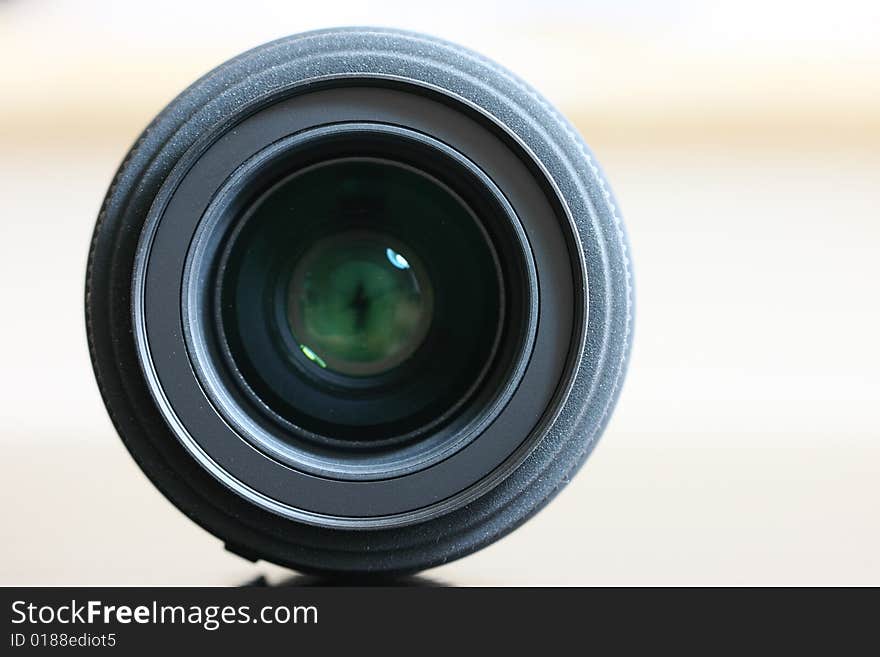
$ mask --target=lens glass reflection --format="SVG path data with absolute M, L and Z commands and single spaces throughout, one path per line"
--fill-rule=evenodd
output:
M 371 376 L 391 370 L 412 355 L 423 341 L 431 322 L 433 299 L 430 283 L 416 255 L 387 236 L 367 231 L 349 231 L 319 241 L 304 254 L 294 269 L 288 292 L 288 321 L 294 338 L 303 354 L 317 367 L 352 376 Z

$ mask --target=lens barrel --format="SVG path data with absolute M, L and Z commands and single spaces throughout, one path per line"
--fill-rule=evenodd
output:
M 631 344 L 633 304 L 628 246 L 616 204 L 600 169 L 579 136 L 538 94 L 505 70 L 463 48 L 419 34 L 383 29 L 349 28 L 306 33 L 266 44 L 218 67 L 175 99 L 146 130 L 124 161 L 106 197 L 93 237 L 86 286 L 86 319 L 93 365 L 107 408 L 124 443 L 152 481 L 171 501 L 237 553 L 312 572 L 407 573 L 450 561 L 498 539 L 542 507 L 583 463 L 605 426 L 619 393 Z

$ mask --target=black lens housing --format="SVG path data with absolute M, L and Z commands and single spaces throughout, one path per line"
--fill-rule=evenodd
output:
M 504 535 L 544 505 L 585 459 L 608 420 L 622 381 L 631 342 L 632 288 L 627 243 L 611 192 L 583 142 L 541 97 L 510 74 L 468 51 L 424 36 L 391 30 L 340 29 L 298 35 L 257 48 L 221 66 L 174 100 L 141 137 L 116 175 L 96 226 L 87 278 L 86 307 L 89 342 L 100 389 L 121 437 L 148 476 L 180 508 L 238 553 L 310 571 L 409 573 L 468 553 Z M 273 357 L 272 304 L 261 301 L 280 274 L 248 252 L 261 198 L 299 172 L 331 162 L 368 162 L 405 168 L 449 191 L 471 214 L 473 231 L 485 245 L 468 252 L 471 239 L 460 238 L 462 263 L 457 269 L 438 255 L 428 264 L 437 279 L 438 327 L 406 364 L 376 379 L 315 378 Z M 467 332 L 452 316 L 450 294 L 457 290 L 476 299 L 497 296 L 484 314 L 489 328 Z M 398 221 L 397 227 L 429 253 L 432 240 Z M 262 243 L 270 246 L 287 228 L 269 225 Z M 455 242 L 452 233 L 434 243 Z

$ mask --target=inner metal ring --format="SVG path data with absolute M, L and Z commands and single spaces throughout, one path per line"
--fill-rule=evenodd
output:
M 525 334 L 499 390 L 465 425 L 434 433 L 436 427 L 447 420 L 471 397 L 482 382 L 498 348 L 500 333 L 496 336 L 493 351 L 482 372 L 452 407 L 420 428 L 423 438 L 409 445 L 380 452 L 342 454 L 331 447 L 344 447 L 345 443 L 314 434 L 281 418 L 255 396 L 256 403 L 287 429 L 286 435 L 275 432 L 255 418 L 235 395 L 218 366 L 218 354 L 211 349 L 210 328 L 202 310 L 208 302 L 205 281 L 209 275 L 211 254 L 236 216 L 225 209 L 247 195 L 244 190 L 250 181 L 258 179 L 277 162 L 309 144 L 318 145 L 325 140 L 352 136 L 359 133 L 382 134 L 398 139 L 412 139 L 429 146 L 437 157 L 447 157 L 479 180 L 483 190 L 492 196 L 505 215 L 505 221 L 519 243 L 524 270 L 532 285 L 536 284 L 534 267 L 525 236 L 510 205 L 492 181 L 471 162 L 444 144 L 425 135 L 397 127 L 372 124 L 335 124 L 301 132 L 276 142 L 256 155 L 238 169 L 217 194 L 199 224 L 184 275 L 183 300 L 186 313 L 184 329 L 196 372 L 218 411 L 246 439 L 266 454 L 299 470 L 321 476 L 352 480 L 389 479 L 427 468 L 463 448 L 481 434 L 508 402 L 519 384 L 532 348 L 537 320 L 535 311 L 530 312 Z M 397 445 L 403 440 L 417 437 L 413 434 L 389 439 L 386 444 Z M 309 441 L 304 447 L 290 441 L 291 436 L 301 436 Z M 331 446 L 322 450 L 315 443 Z

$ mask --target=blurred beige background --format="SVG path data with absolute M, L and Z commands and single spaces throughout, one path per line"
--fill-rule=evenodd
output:
M 585 0 L 414 3 L 410 2 L 124 2 L 75 0 L 0 0 L 0 364 L 0 493 L 2 497 L 0 584 L 233 584 L 262 573 L 281 579 L 283 570 L 234 558 L 167 503 L 134 466 L 106 418 L 90 371 L 82 318 L 82 285 L 90 231 L 105 189 L 130 142 L 162 106 L 197 76 L 240 51 L 288 33 L 342 24 L 381 24 L 431 32 L 480 50 L 530 80 L 574 120 L 606 168 L 626 214 L 635 256 L 638 292 L 636 345 L 627 385 L 609 431 L 579 477 L 538 517 L 499 543 L 471 557 L 427 574 L 439 581 L 467 584 L 880 584 L 880 317 L 877 288 L 880 272 L 880 7 L 869 2 Z

